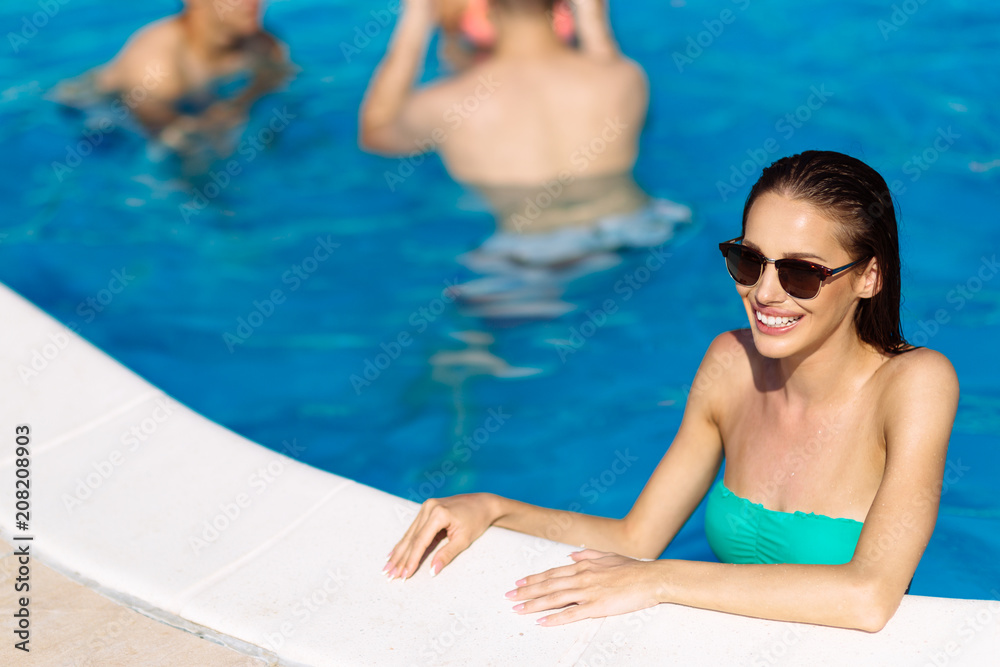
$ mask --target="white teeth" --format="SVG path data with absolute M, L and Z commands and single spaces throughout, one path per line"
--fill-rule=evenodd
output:
M 787 326 L 797 321 L 800 317 L 777 317 L 765 315 L 759 311 L 755 311 L 757 319 L 768 326 L 774 328 Z

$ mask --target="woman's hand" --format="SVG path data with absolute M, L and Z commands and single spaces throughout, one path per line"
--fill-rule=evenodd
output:
M 588 618 L 597 618 L 637 611 L 654 606 L 664 600 L 665 582 L 661 565 L 665 561 L 642 561 L 619 555 L 590 549 L 571 554 L 575 564 L 552 569 L 518 581 L 516 589 L 505 594 L 509 599 L 526 601 L 512 608 L 519 615 L 568 607 L 564 611 L 538 619 L 537 623 L 546 626 L 556 626 Z
M 429 499 L 423 503 L 417 516 L 403 537 L 390 554 L 383 571 L 391 580 L 397 578 L 405 579 L 414 574 L 428 549 L 433 547 L 440 532 L 445 530 L 447 542 L 434 556 L 431 566 L 431 575 L 435 575 L 475 541 L 498 518 L 494 498 L 489 494 L 476 493 L 460 495 L 439 499 Z

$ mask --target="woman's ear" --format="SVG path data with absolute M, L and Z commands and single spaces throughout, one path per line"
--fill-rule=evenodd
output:
M 860 277 L 863 281 L 861 290 L 859 294 L 860 298 L 870 298 L 877 294 L 882 288 L 882 278 L 878 263 L 876 258 L 871 258 Z

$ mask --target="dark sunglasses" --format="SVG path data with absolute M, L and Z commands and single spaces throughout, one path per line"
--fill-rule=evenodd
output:
M 730 241 L 720 243 L 719 247 L 726 260 L 726 264 L 730 275 L 738 284 L 749 287 L 756 285 L 763 273 L 765 265 L 769 263 L 774 264 L 781 287 L 793 298 L 807 300 L 815 298 L 825 280 L 854 266 L 867 258 L 860 259 L 840 267 L 833 269 L 801 259 L 770 259 L 753 249 L 738 243 L 740 236 Z

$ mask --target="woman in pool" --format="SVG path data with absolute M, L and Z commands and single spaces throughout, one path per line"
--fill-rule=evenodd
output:
M 724 333 L 712 342 L 697 373 L 676 437 L 628 515 L 619 520 L 546 509 L 483 493 L 427 500 L 384 568 L 390 577 L 410 577 L 441 530 L 448 542 L 431 557 L 431 572 L 437 573 L 493 524 L 544 538 L 560 527 L 559 541 L 590 547 L 571 556 L 575 563 L 523 578 L 508 595 L 517 613 L 556 611 L 537 620 L 545 626 L 629 612 L 668 602 L 764 618 L 878 631 L 893 617 L 934 529 L 949 437 L 960 391 L 954 369 L 942 354 L 905 343 L 899 324 L 900 276 L 896 219 L 885 180 L 864 163 L 839 153 L 810 151 L 780 160 L 766 169 L 746 200 L 741 236 L 720 246 L 752 328 Z M 655 559 L 661 554 L 707 492 L 706 533 L 721 563 Z M 727 462 L 723 479 L 712 486 L 724 458 Z

